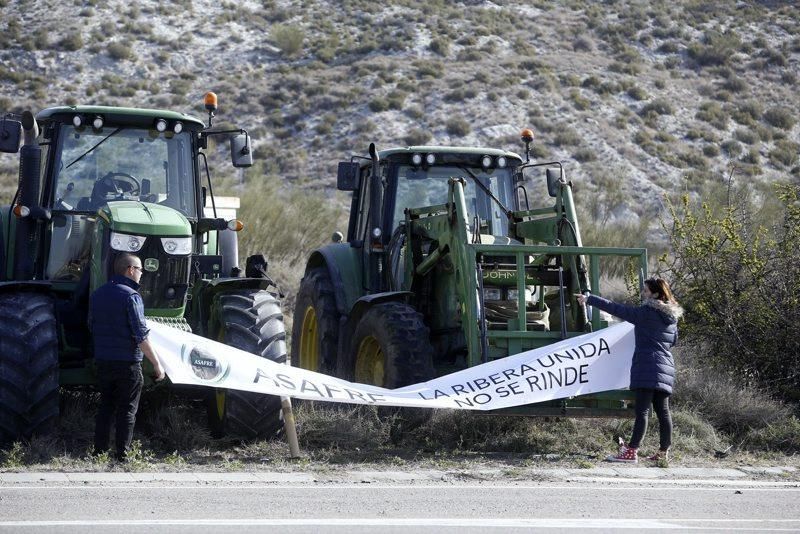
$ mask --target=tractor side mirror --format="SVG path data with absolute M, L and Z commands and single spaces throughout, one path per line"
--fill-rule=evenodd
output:
M 546 173 L 547 189 L 550 197 L 557 197 L 558 192 L 559 188 L 559 184 L 561 180 L 561 169 L 555 168 L 547 168 Z
M 339 162 L 337 172 L 337 189 L 343 191 L 354 191 L 358 189 L 359 185 L 359 171 L 360 165 L 356 162 Z
M 0 122 L 0 152 L 9 153 L 15 153 L 19 152 L 21 140 L 22 126 L 21 121 L 4 118 Z
M 249 135 L 243 133 L 232 137 L 230 142 L 231 152 L 231 158 L 233 166 L 237 168 L 252 166 L 253 162 Z

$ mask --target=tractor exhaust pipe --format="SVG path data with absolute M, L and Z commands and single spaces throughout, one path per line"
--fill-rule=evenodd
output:
M 26 110 L 22 115 L 23 139 L 23 145 L 20 151 L 20 166 L 16 206 L 27 208 L 28 214 L 39 211 L 39 182 L 41 162 L 41 149 L 37 141 L 39 129 L 36 119 L 31 112 Z M 38 250 L 37 229 L 39 221 L 29 215 L 19 215 L 16 220 L 16 232 L 14 262 L 14 280 L 31 280 L 34 275 L 34 267 Z

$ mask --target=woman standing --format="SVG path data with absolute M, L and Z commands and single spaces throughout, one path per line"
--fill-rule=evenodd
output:
M 645 281 L 642 294 L 643 302 L 640 306 L 628 306 L 592 295 L 576 295 L 579 304 L 594 306 L 635 326 L 635 346 L 630 375 L 630 389 L 635 391 L 635 408 L 636 416 L 631 439 L 627 445 L 621 442 L 619 454 L 608 456 L 607 461 L 633 463 L 638 463 L 638 449 L 647 429 L 648 411 L 651 403 L 659 420 L 660 448 L 649 460 L 667 460 L 672 437 L 672 423 L 669 408 L 669 398 L 672 393 L 675 379 L 675 365 L 670 349 L 676 343 L 678 336 L 677 322 L 683 314 L 683 309 L 678 305 L 665 279 L 651 278 Z

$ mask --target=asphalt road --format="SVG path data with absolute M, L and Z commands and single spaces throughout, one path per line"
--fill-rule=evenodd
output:
M 5 484 L 0 487 L 0 532 L 24 533 L 177 532 L 262 532 L 266 530 L 295 533 L 328 532 L 459 532 L 566 532 L 570 531 L 613 532 L 630 529 L 653 532 L 681 530 L 754 532 L 777 531 L 800 531 L 800 486 L 789 483 L 746 481 L 591 481 L 565 480 L 552 482 L 520 481 L 502 483 L 464 482 L 259 484 L 230 481 L 191 483 L 137 482 L 111 483 L 51 483 Z

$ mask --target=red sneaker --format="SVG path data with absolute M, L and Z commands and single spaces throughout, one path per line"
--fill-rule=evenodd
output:
M 668 450 L 659 450 L 654 454 L 648 457 L 647 460 L 655 462 L 662 461 L 669 461 L 669 455 Z
M 620 463 L 638 463 L 638 449 L 632 448 L 622 445 L 620 451 L 617 455 L 611 455 L 606 458 L 606 461 Z

